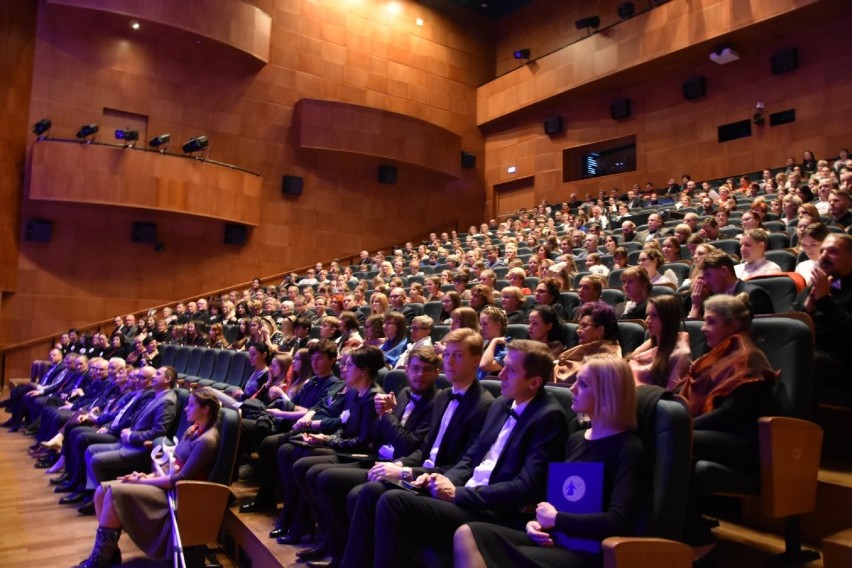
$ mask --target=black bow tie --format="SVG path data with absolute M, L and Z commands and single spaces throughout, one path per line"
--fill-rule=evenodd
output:
M 461 402 L 463 397 L 463 393 L 450 393 L 449 397 L 450 401 L 450 402 L 455 401 L 460 403 Z
M 513 418 L 517 421 L 519 419 L 519 415 L 516 411 L 515 409 L 511 408 L 511 406 L 508 406 L 504 408 L 507 415 Z

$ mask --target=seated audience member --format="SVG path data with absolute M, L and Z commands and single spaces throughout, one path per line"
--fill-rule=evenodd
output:
M 442 311 L 440 317 L 440 323 L 446 325 L 451 324 L 451 314 L 457 309 L 462 306 L 461 296 L 456 291 L 451 291 L 444 294 L 444 295 L 441 299 Z
M 478 380 L 486 378 L 490 375 L 497 375 L 503 367 L 503 363 L 506 353 L 507 337 L 505 337 L 507 319 L 503 310 L 494 306 L 487 306 L 480 314 L 480 332 L 483 338 L 485 347 L 477 375 Z
M 749 298 L 749 307 L 753 314 L 771 314 L 775 312 L 770 296 L 764 289 L 737 278 L 732 258 L 722 250 L 715 250 L 708 253 L 701 263 L 702 271 L 693 277 L 690 294 L 686 299 L 684 310 L 689 318 L 697 319 L 702 317 L 704 313 L 704 303 L 708 297 L 719 294 L 736 295 L 745 292 Z
M 705 300 L 703 332 L 710 352 L 695 361 L 681 381 L 680 394 L 686 398 L 689 410 L 693 417 L 693 455 L 695 459 L 704 459 L 723 464 L 738 470 L 756 471 L 759 466 L 757 424 L 758 418 L 772 411 L 772 390 L 777 375 L 770 367 L 765 355 L 754 343 L 751 337 L 751 314 L 742 296 L 718 295 Z
M 628 253 L 625 247 L 617 247 L 613 253 L 613 270 L 628 268 Z
M 86 451 L 87 482 L 86 487 L 92 497 L 97 484 L 136 471 L 146 470 L 149 466 L 149 451 L 144 444 L 166 434 L 176 417 L 176 394 L 174 390 L 177 379 L 177 372 L 171 367 L 165 366 L 157 369 L 151 384 L 155 396 L 135 418 L 133 424 L 120 434 L 120 442 L 90 445 Z M 93 501 L 89 499 L 77 510 L 85 514 L 94 513 Z
M 633 221 L 626 220 L 622 222 L 622 235 L 621 242 L 632 242 L 637 240 L 636 225 Z
M 711 241 L 720 239 L 720 228 L 718 223 L 715 218 L 711 217 L 704 220 L 698 234 L 707 240 Z
M 590 253 L 586 258 L 586 267 L 589 272 L 603 277 L 607 277 L 609 273 L 609 268 L 602 264 L 601 255 L 597 253 Z
M 561 302 L 560 289 L 559 283 L 553 278 L 544 278 L 537 284 L 535 292 L 535 301 L 536 305 L 546 305 L 551 307 L 561 321 L 566 319 L 565 311 Z
M 11 432 L 17 432 L 23 424 L 25 417 L 24 397 L 31 393 L 36 393 L 34 397 L 43 396 L 47 388 L 61 385 L 67 374 L 71 360 L 68 356 L 64 362 L 61 350 L 55 348 L 50 350 L 48 357 L 49 367 L 41 376 L 37 382 L 31 382 L 16 386 L 11 389 L 9 398 L 3 401 L 2 405 L 11 414 L 11 418 L 2 425 L 9 428 Z
M 389 311 L 389 302 L 388 298 L 384 293 L 378 292 L 374 292 L 370 298 L 370 306 L 371 310 L 370 315 L 383 315 Z
M 852 198 L 847 190 L 843 189 L 833 189 L 830 194 L 829 199 L 829 213 L 831 217 L 830 225 L 846 229 L 852 225 L 852 211 L 850 211 L 850 204 L 852 204 Z
M 685 223 L 681 223 L 676 225 L 674 231 L 674 236 L 678 242 L 682 246 L 686 246 L 689 239 L 692 235 L 692 231 L 689 225 Z
M 344 557 L 340 566 L 372 566 L 374 536 L 384 538 L 383 530 L 374 533 L 377 503 L 389 489 L 381 479 L 412 481 L 422 474 L 445 472 L 463 458 L 478 438 L 493 398 L 476 379 L 476 373 L 483 351 L 481 335 L 469 329 L 459 329 L 446 335 L 446 349 L 444 359 L 444 372 L 452 387 L 436 394 L 428 433 L 422 444 L 416 451 L 394 462 L 377 462 L 367 473 L 367 482 L 350 491 L 324 493 L 323 487 L 328 487 L 326 475 L 321 474 L 317 484 L 323 509 L 348 507 L 350 515 Z
M 651 292 L 652 288 L 648 275 L 645 269 L 640 267 L 629 267 L 622 272 L 621 277 L 622 285 L 627 301 L 618 303 L 615 307 L 616 314 L 619 319 L 645 319 L 647 302 Z
M 526 277 L 526 273 L 522 267 L 512 267 L 507 274 L 507 278 L 511 286 L 519 288 L 525 296 L 532 294 L 529 288 L 525 287 L 524 284 Z
M 631 375 L 627 365 L 617 357 L 600 355 L 589 358 L 572 389 L 574 396 L 571 409 L 591 418 L 591 428 L 573 433 L 568 439 L 565 458 L 566 462 L 602 462 L 604 466 L 603 506 L 601 512 L 578 514 L 559 512 L 548 502 L 537 503 L 536 518 L 526 523 L 526 532 L 492 523 L 473 522 L 459 527 L 454 536 L 455 567 L 462 568 L 488 566 L 512 568 L 519 566 L 557 566 L 569 568 L 582 568 L 601 565 L 600 555 L 570 550 L 557 544 L 552 533 L 557 531 L 581 538 L 601 541 L 607 537 L 634 534 L 642 501 L 644 450 L 641 440 L 636 434 L 636 397 Z
M 735 237 L 740 240 L 743 234 L 754 229 L 760 228 L 764 228 L 762 222 L 761 218 L 757 215 L 755 211 L 745 211 L 741 218 L 741 227 L 743 232 Z
M 640 242 L 645 242 L 666 236 L 667 232 L 664 226 L 663 218 L 658 213 L 653 213 L 648 217 L 647 230 L 637 233 L 637 237 L 636 240 Z
M 404 288 L 399 287 L 391 289 L 390 293 L 390 309 L 400 313 L 404 316 L 406 323 L 406 327 L 411 324 L 412 320 L 418 315 L 415 310 L 408 304 L 409 300 Z
M 289 531 L 277 541 L 286 544 L 298 543 L 305 534 L 310 532 L 317 517 L 316 499 L 311 500 L 307 485 L 307 473 L 312 467 L 322 464 L 339 463 L 336 452 L 365 453 L 370 452 L 371 432 L 376 416 L 375 396 L 384 392 L 376 382 L 379 370 L 385 366 L 384 357 L 380 349 L 372 346 L 364 346 L 344 354 L 340 364 L 346 391 L 338 416 L 324 421 L 317 433 L 303 433 L 300 440 L 308 445 L 287 443 L 278 448 L 277 459 L 281 486 L 284 492 L 284 506 L 277 529 Z
M 546 305 L 537 305 L 532 308 L 528 315 L 528 329 L 529 339 L 542 343 L 547 345 L 554 357 L 559 355 L 564 349 L 563 341 L 559 318 L 551 307 Z
M 471 294 L 470 297 L 469 306 L 479 314 L 486 306 L 493 305 L 494 301 L 493 289 L 491 287 L 481 284 L 476 284 L 470 289 Z
M 560 354 L 557 359 L 554 375 L 555 382 L 567 385 L 573 384 L 587 357 L 600 354 L 610 354 L 621 358 L 622 354 L 619 339 L 618 321 L 613 308 L 602 302 L 591 302 L 580 307 L 577 327 L 578 345 L 568 349 Z
M 840 403 L 846 406 L 852 405 L 852 384 L 849 377 L 852 372 L 852 350 L 849 345 L 849 331 L 852 327 L 852 236 L 841 234 L 829 234 L 822 243 L 817 264 L 813 269 L 811 284 L 797 296 L 795 304 L 796 309 L 806 312 L 814 319 L 816 349 L 814 362 L 815 392 L 817 401 Z
M 526 298 L 520 289 L 514 286 L 507 286 L 501 290 L 501 306 L 506 315 L 507 320 L 507 324 L 513 324 L 524 323 L 526 320 L 526 314 L 524 310 L 524 306 Z
M 424 283 L 427 294 L 425 298 L 427 302 L 432 301 L 440 301 L 445 294 L 441 290 L 441 284 L 440 277 L 436 276 L 427 276 Z
M 186 416 L 192 424 L 174 450 L 176 470 L 149 474 L 134 472 L 98 487 L 95 498 L 98 526 L 94 546 L 89 558 L 80 564 L 80 568 L 94 568 L 120 563 L 118 543 L 122 530 L 127 531 L 134 543 L 150 557 L 162 559 L 170 548 L 172 537 L 172 528 L 166 491 L 173 488 L 177 482 L 184 479 L 206 481 L 216 459 L 219 437 L 216 425 L 219 413 L 219 403 L 209 388 L 203 387 L 193 391 L 186 406 Z
M 768 233 L 763 229 L 754 229 L 744 233 L 741 239 L 740 249 L 743 262 L 735 266 L 735 273 L 737 277 L 742 280 L 746 280 L 758 276 L 782 272 L 780 266 L 774 262 L 766 259 L 765 255 L 768 245 Z
M 468 282 L 470 281 L 470 273 L 468 269 L 464 268 L 461 268 L 452 274 L 452 284 L 455 290 L 459 295 L 462 300 L 470 300 L 470 290 L 467 289 Z
M 648 278 L 652 285 L 664 285 L 672 287 L 673 289 L 677 287 L 676 276 L 674 282 L 670 277 L 658 272 L 664 263 L 664 259 L 662 253 L 656 248 L 647 247 L 640 252 L 638 259 L 638 266 L 644 268 L 648 274 Z
M 829 233 L 827 227 L 821 223 L 817 222 L 806 226 L 799 239 L 799 248 L 807 255 L 807 260 L 801 261 L 796 265 L 795 272 L 803 276 L 808 286 L 812 281 L 812 275 L 814 268 L 818 266 L 821 245 Z
M 402 566 L 408 564 L 419 545 L 425 545 L 435 551 L 441 565 L 450 565 L 453 533 L 462 524 L 478 520 L 489 520 L 517 527 L 527 519 L 520 510 L 540 502 L 544 498 L 548 462 L 563 460 L 567 435 L 567 418 L 561 405 L 543 386 L 550 381 L 553 369 L 552 359 L 546 347 L 531 341 L 518 340 L 511 343 L 501 375 L 501 397 L 491 406 L 478 440 L 459 462 L 444 473 L 424 473 L 414 481 L 414 485 L 428 490 L 429 496 L 416 495 L 405 491 L 388 491 L 380 498 L 376 511 L 375 561 L 377 566 Z
M 591 274 L 582 277 L 577 290 L 581 305 L 574 310 L 570 317 L 570 321 L 577 321 L 580 308 L 587 303 L 599 301 L 601 297 L 603 288 L 605 287 L 605 280 L 597 275 Z
M 437 392 L 434 384 L 438 374 L 440 359 L 429 346 L 412 351 L 406 371 L 409 386 L 403 388 L 398 397 L 392 393 L 375 395 L 375 404 L 378 417 L 374 426 L 372 442 L 379 461 L 374 463 L 380 468 L 393 466 L 393 460 L 400 460 L 418 450 L 429 433 L 429 428 Z M 363 461 L 344 464 L 340 463 L 316 465 L 307 472 L 308 491 L 327 527 L 327 540 L 316 547 L 298 552 L 297 556 L 303 560 L 317 559 L 328 553 L 336 564 L 340 564 L 350 529 L 347 508 L 347 495 L 353 488 L 368 482 L 370 466 Z
M 664 263 L 680 263 L 684 262 L 682 258 L 681 248 L 681 244 L 677 237 L 666 237 L 663 241 L 661 247 L 661 251 L 663 255 L 663 259 Z
M 637 386 L 643 384 L 656 385 L 669 390 L 673 389 L 688 369 L 691 362 L 691 352 L 688 333 L 681 330 L 682 311 L 679 298 L 671 295 L 648 298 L 647 311 L 645 319 L 649 338 L 629 356 L 628 361 Z
M 409 328 L 410 341 L 406 348 L 405 352 L 400 356 L 394 368 L 403 369 L 407 367 L 410 354 L 416 349 L 432 346 L 431 333 L 434 327 L 434 322 L 430 316 L 421 315 L 414 318 Z
M 407 332 L 407 327 L 405 316 L 399 312 L 391 311 L 383 315 L 383 329 L 386 339 L 381 346 L 381 350 L 384 355 L 386 365 L 390 368 L 394 367 L 408 345 Z

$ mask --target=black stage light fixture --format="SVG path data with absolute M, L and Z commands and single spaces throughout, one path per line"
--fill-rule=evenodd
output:
M 184 153 L 189 154 L 202 151 L 208 149 L 208 137 L 203 135 L 192 138 L 185 143 L 182 148 Z
M 52 123 L 49 119 L 45 118 L 40 120 L 32 127 L 32 131 L 39 139 L 43 139 L 47 137 L 47 132 L 52 128 Z
M 514 59 L 519 60 L 526 60 L 530 58 L 531 53 L 530 49 L 522 49 L 514 51 L 513 54 Z
M 629 1 L 623 3 L 618 6 L 617 12 L 619 17 L 623 20 L 627 20 L 631 18 L 635 15 L 635 5 L 633 1 Z
M 95 123 L 91 123 L 82 125 L 76 134 L 76 137 L 82 141 L 91 141 L 98 132 L 100 127 Z
M 584 18 L 580 19 L 575 22 L 575 27 L 579 30 L 586 28 L 588 28 L 589 33 L 592 33 L 592 30 L 597 30 L 600 25 L 600 16 L 591 16 Z
M 148 145 L 153 148 L 159 148 L 159 152 L 165 152 L 168 148 L 170 141 L 170 134 L 166 133 L 154 137 L 148 141 Z
M 122 129 L 117 129 L 114 133 L 116 140 L 123 140 L 125 144 L 125 147 L 133 147 L 135 143 L 139 138 L 139 134 L 138 130 Z

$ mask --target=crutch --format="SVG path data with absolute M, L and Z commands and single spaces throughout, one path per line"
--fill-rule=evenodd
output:
M 173 562 L 173 567 L 178 568 L 186 568 L 186 563 L 180 536 L 176 512 L 176 491 L 174 487 L 166 491 L 172 528 Z M 152 450 L 151 457 L 158 475 L 164 476 L 166 474 L 163 466 L 166 466 L 170 472 L 174 463 L 174 446 L 168 446 L 164 444 L 160 444 Z

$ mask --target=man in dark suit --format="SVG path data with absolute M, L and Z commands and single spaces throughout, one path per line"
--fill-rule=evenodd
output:
M 814 376 L 815 380 L 815 397 L 818 402 L 829 402 L 852 406 L 852 383 L 849 378 L 852 367 L 852 351 L 849 347 L 848 334 L 852 324 L 852 237 L 844 234 L 830 234 L 821 244 L 819 261 L 812 274 L 812 284 L 800 293 L 794 305 L 799 310 L 806 312 L 813 318 L 815 334 Z
M 118 402 L 109 406 L 93 421 L 92 425 L 71 425 L 66 432 L 66 439 L 63 444 L 62 455 L 65 461 L 65 474 L 58 479 L 56 493 L 72 493 L 60 500 L 60 504 L 77 504 L 85 500 L 88 494 L 85 490 L 86 480 L 86 467 L 85 452 L 88 447 L 95 444 L 119 443 L 121 431 L 133 424 L 135 416 L 146 407 L 155 394 L 149 387 L 156 371 L 153 367 L 130 370 L 126 367 L 116 367 L 116 380 L 123 392 Z M 126 374 L 126 380 L 121 377 Z
M 664 228 L 664 221 L 661 215 L 654 213 L 649 216 L 647 223 L 647 230 L 638 232 L 635 240 L 642 243 L 663 237 L 668 235 L 668 231 Z
M 564 408 L 543 386 L 552 379 L 553 365 L 550 350 L 543 344 L 528 340 L 516 340 L 509 344 L 505 365 L 500 374 L 502 396 L 492 405 L 477 441 L 458 463 L 444 473 L 424 473 L 413 484 L 427 490 L 430 497 L 402 491 L 389 491 L 381 497 L 376 511 L 375 538 L 375 557 L 377 566 L 402 566 L 409 562 L 418 546 L 427 546 L 436 551 L 441 565 L 451 565 L 453 532 L 465 522 L 480 520 L 521 528 L 529 518 L 524 511 L 544 499 L 548 463 L 563 460 L 568 431 L 568 420 Z
M 86 451 L 87 480 L 86 489 L 91 492 L 91 499 L 98 483 L 135 471 L 148 471 L 150 467 L 150 450 L 143 444 L 165 435 L 177 416 L 177 397 L 174 389 L 177 379 L 177 373 L 173 367 L 164 366 L 157 369 L 151 384 L 154 396 L 145 408 L 136 416 L 132 425 L 120 432 L 120 441 L 112 444 L 96 444 L 89 447 Z M 83 514 L 94 514 L 93 501 L 88 498 L 78 510 Z
M 374 425 L 373 438 L 379 460 L 398 460 L 410 454 L 420 447 L 428 433 L 436 392 L 435 385 L 441 360 L 431 346 L 415 348 L 409 356 L 406 370 L 409 386 L 401 389 L 398 400 L 392 393 L 377 396 L 375 400 L 378 417 Z M 326 552 L 330 552 L 333 560 L 339 563 L 346 543 L 349 527 L 346 498 L 351 489 L 368 481 L 368 468 L 367 461 L 348 464 L 325 464 L 312 467 L 308 473 L 308 490 L 322 515 L 328 530 L 327 541 L 314 548 L 296 553 L 299 558 L 309 560 L 322 557 Z
M 378 480 L 385 478 L 392 480 L 412 480 L 424 472 L 443 472 L 456 464 L 475 442 L 480 432 L 489 408 L 494 400 L 475 378 L 483 350 L 483 341 L 480 335 L 472 330 L 462 328 L 445 335 L 444 372 L 452 387 L 436 394 L 428 434 L 418 449 L 404 457 L 393 462 L 379 462 L 366 474 L 368 482 L 354 488 L 344 497 L 350 520 L 344 555 L 341 561 L 342 566 L 371 565 L 372 561 L 376 506 L 380 498 L 389 488 Z M 321 505 L 326 515 L 340 507 L 339 502 L 330 506 L 327 500 Z M 327 488 L 325 475 L 321 475 L 318 481 L 318 493 Z
M 703 262 L 701 274 L 696 276 L 692 286 L 691 293 L 685 299 L 684 312 L 691 318 L 695 319 L 702 318 L 704 314 L 704 300 L 711 295 L 720 294 L 737 295 L 745 292 L 749 298 L 750 309 L 753 315 L 776 313 L 770 296 L 763 288 L 738 279 L 735 272 L 733 261 L 729 255 L 723 251 L 717 250 L 707 254 Z
M 400 287 L 401 288 L 393 288 L 390 292 L 389 298 L 390 302 L 391 310 L 402 313 L 406 320 L 406 325 L 410 326 L 414 318 L 420 314 L 416 309 L 409 304 L 407 295 L 404 289 Z
M 9 398 L 3 401 L 3 406 L 12 414 L 11 418 L 1 425 L 10 428 L 11 433 L 19 430 L 25 416 L 24 397 L 37 397 L 44 393 L 45 389 L 62 383 L 68 370 L 71 359 L 67 362 L 63 361 L 61 349 L 52 349 L 49 353 L 48 360 L 52 366 L 45 371 L 37 382 L 26 383 L 12 388 Z

